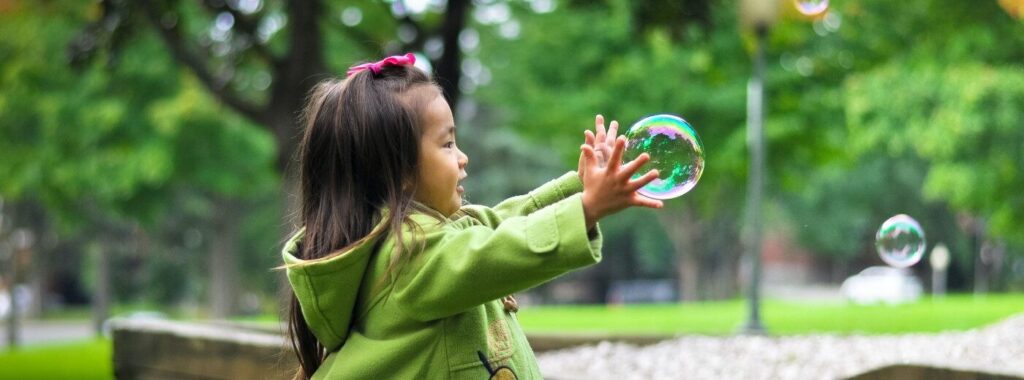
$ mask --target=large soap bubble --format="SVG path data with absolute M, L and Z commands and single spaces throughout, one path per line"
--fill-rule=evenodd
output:
M 892 267 L 905 268 L 916 264 L 922 257 L 926 247 L 924 231 L 916 220 L 904 214 L 900 214 L 890 218 L 883 223 L 876 235 L 876 248 L 883 261 Z
M 648 153 L 651 160 L 638 170 L 634 178 L 638 177 L 653 169 L 659 170 L 659 177 L 639 190 L 639 194 L 656 199 L 669 199 L 678 197 L 692 190 L 696 185 L 702 173 L 705 163 L 705 156 L 703 144 L 692 126 L 682 118 L 672 115 L 661 114 L 647 117 L 633 124 L 624 135 L 628 140 L 623 161 L 631 161 L 643 153 Z

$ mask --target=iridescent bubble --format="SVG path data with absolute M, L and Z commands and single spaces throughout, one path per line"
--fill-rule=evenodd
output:
M 794 0 L 794 4 L 799 12 L 807 16 L 817 16 L 823 14 L 828 8 L 829 4 L 829 0 Z
M 900 214 L 890 218 L 883 223 L 876 235 L 876 248 L 883 261 L 892 267 L 903 268 L 911 266 L 920 261 L 926 248 L 926 244 L 924 231 L 916 220 L 904 214 Z
M 628 140 L 623 160 L 627 163 L 646 151 L 651 160 L 637 171 L 633 178 L 638 177 L 653 169 L 659 170 L 659 178 L 646 185 L 638 191 L 641 195 L 656 199 L 669 199 L 681 196 L 695 187 L 702 173 L 705 164 L 704 149 L 702 142 L 693 127 L 682 118 L 673 115 L 661 114 L 647 117 L 633 124 L 624 135 Z

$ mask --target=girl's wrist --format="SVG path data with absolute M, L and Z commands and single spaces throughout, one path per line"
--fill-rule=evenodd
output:
M 597 211 L 595 206 L 591 204 L 588 192 L 585 189 L 582 194 L 582 204 L 583 212 L 585 220 L 586 227 L 588 231 L 594 228 L 596 224 L 600 218 L 600 215 Z

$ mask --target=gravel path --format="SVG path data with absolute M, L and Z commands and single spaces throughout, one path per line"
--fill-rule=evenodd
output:
M 734 336 L 726 337 L 686 336 L 642 347 L 627 344 L 603 342 L 597 345 L 549 352 L 538 355 L 539 364 L 546 377 L 565 379 L 818 379 L 843 378 L 892 364 L 923 364 L 946 368 L 980 370 L 991 373 L 1024 376 L 1024 313 L 990 326 L 967 331 L 923 334 L 860 336 L 815 335 L 780 337 Z

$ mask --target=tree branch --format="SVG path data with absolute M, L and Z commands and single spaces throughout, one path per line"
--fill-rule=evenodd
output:
M 161 38 L 170 50 L 175 60 L 190 68 L 203 85 L 218 99 L 252 121 L 264 125 L 264 114 L 260 106 L 249 102 L 242 99 L 228 89 L 225 81 L 218 78 L 208 69 L 204 60 L 194 52 L 188 49 L 177 25 L 166 27 L 161 24 L 161 12 L 152 1 L 141 1 L 137 2 L 142 8 L 148 20 L 155 28 Z
M 343 26 L 339 29 L 351 38 L 349 39 L 357 44 L 369 53 L 379 53 L 382 49 L 383 45 L 376 41 L 374 37 L 367 33 L 354 27 Z
M 426 36 L 436 34 L 438 30 L 428 31 L 418 22 L 411 17 L 407 11 L 399 20 L 399 27 L 404 23 L 412 26 L 416 33 L 414 40 L 404 45 L 406 51 L 409 50 L 417 50 L 421 49 L 426 40 Z M 402 0 L 398 0 L 402 3 L 403 7 L 405 2 Z
M 275 55 L 268 47 L 260 42 L 257 35 L 257 23 L 246 15 L 231 7 L 224 1 L 216 2 L 211 0 L 207 0 L 202 3 L 206 8 L 214 12 L 228 12 L 234 19 L 234 26 L 239 30 L 252 42 L 252 46 L 255 52 L 272 66 L 280 63 L 280 58 Z

